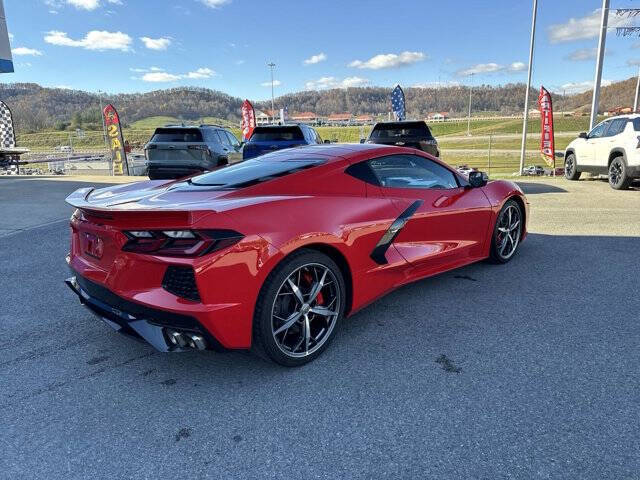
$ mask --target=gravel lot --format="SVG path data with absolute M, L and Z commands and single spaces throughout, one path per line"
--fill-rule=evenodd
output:
M 531 204 L 530 235 L 516 258 L 506 266 L 478 264 L 409 285 L 387 296 L 345 322 L 331 348 L 314 363 L 299 369 L 283 369 L 242 352 L 163 355 L 114 333 L 84 310 L 62 281 L 68 274 L 64 258 L 67 251 L 69 208 L 62 202 L 65 196 L 86 182 L 12 177 L 0 179 L 0 272 L 0 478 L 160 478 L 164 476 L 223 479 L 309 478 L 566 479 L 640 479 L 640 349 L 638 258 L 640 243 L 640 191 L 615 192 L 601 181 L 524 180 Z

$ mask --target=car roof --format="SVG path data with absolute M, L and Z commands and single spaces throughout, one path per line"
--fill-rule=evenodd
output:
M 346 159 L 351 159 L 362 156 L 368 156 L 396 154 L 408 154 L 421 155 L 423 153 L 412 148 L 375 144 L 348 144 L 329 144 L 305 145 L 289 149 L 280 150 L 263 155 L 262 158 L 278 160 L 283 160 L 288 157 L 294 159 L 301 156 L 307 157 L 316 155 L 326 157 L 329 163 Z

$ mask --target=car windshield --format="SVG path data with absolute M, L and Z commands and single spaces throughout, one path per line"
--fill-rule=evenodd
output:
M 202 134 L 200 130 L 196 128 L 191 129 L 187 128 L 157 128 L 150 142 L 202 142 L 203 140 Z
M 303 134 L 300 128 L 296 126 L 285 126 L 281 127 L 257 127 L 254 132 L 249 142 L 272 141 L 283 141 L 304 140 Z
M 201 186 L 214 186 L 223 189 L 229 189 L 240 188 L 249 186 L 287 175 L 319 165 L 325 162 L 325 160 L 319 159 L 302 159 L 280 160 L 272 161 L 263 157 L 245 161 L 235 164 L 201 175 L 195 177 L 190 180 L 190 184 Z
M 399 137 L 412 137 L 433 138 L 427 125 L 423 122 L 399 122 L 397 123 L 391 123 L 379 124 L 375 126 L 371 134 L 371 139 Z

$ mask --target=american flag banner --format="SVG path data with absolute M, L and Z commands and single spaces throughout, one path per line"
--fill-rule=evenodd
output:
M 397 85 L 392 92 L 391 100 L 392 110 L 397 121 L 403 121 L 406 117 L 405 98 L 404 93 L 400 85 Z

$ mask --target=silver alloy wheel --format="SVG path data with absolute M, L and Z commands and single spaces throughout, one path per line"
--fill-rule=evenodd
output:
M 341 294 L 337 279 L 331 270 L 324 265 L 317 263 L 310 263 L 302 266 L 293 271 L 281 284 L 276 295 L 272 306 L 271 317 L 272 334 L 278 348 L 286 355 L 292 357 L 305 357 L 315 352 L 326 342 L 334 328 L 341 308 Z
M 565 175 L 568 179 L 569 178 L 573 175 L 575 167 L 575 163 L 574 160 L 572 156 L 568 156 L 565 162 Z
M 498 220 L 496 236 L 496 245 L 498 253 L 503 260 L 509 259 L 515 252 L 519 243 L 522 231 L 521 214 L 520 210 L 517 206 L 512 204 L 502 211 Z
M 613 185 L 618 185 L 622 181 L 623 173 L 623 169 L 620 161 L 616 159 L 611 164 L 609 170 L 609 182 Z

